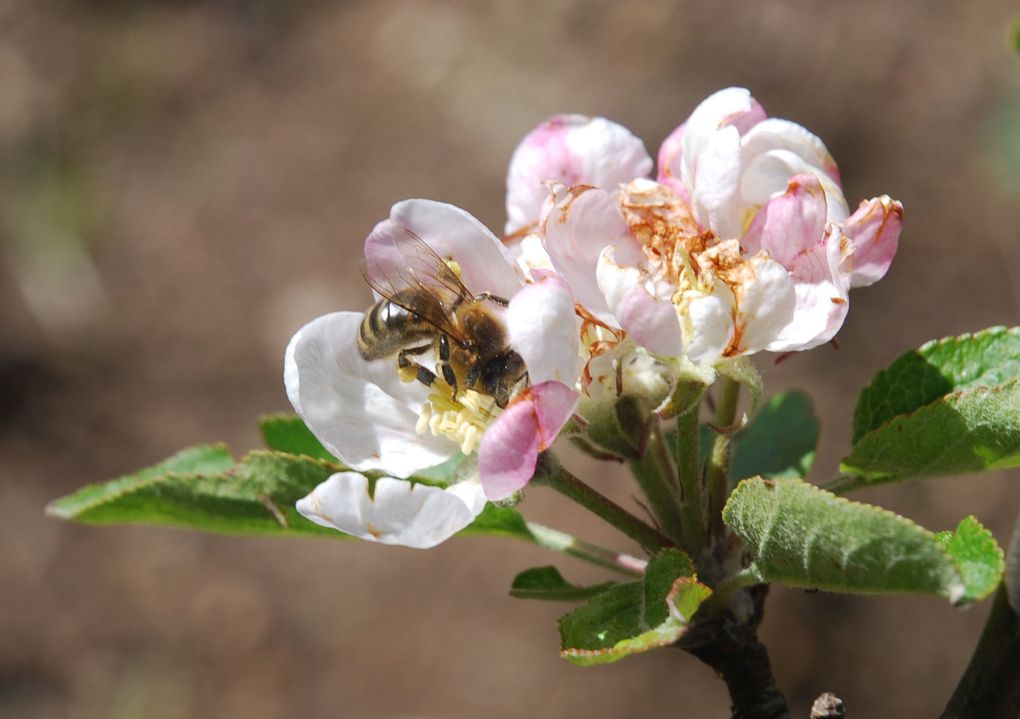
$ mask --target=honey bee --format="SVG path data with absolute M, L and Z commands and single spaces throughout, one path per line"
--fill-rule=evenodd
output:
M 521 383 L 527 384 L 527 369 L 522 357 L 510 347 L 505 328 L 496 308 L 509 306 L 507 300 L 489 293 L 473 294 L 461 281 L 456 263 L 442 258 L 414 233 L 405 229 L 404 238 L 394 242 L 405 269 L 395 277 L 376 278 L 363 268 L 363 274 L 370 287 L 382 298 L 364 316 L 357 339 L 360 354 L 367 362 L 396 356 L 398 371 L 405 381 L 417 381 L 431 387 L 439 376 L 450 387 L 454 400 L 462 388 L 492 396 L 499 407 L 506 406 L 514 389 Z M 415 360 L 431 350 L 435 359 L 435 372 Z

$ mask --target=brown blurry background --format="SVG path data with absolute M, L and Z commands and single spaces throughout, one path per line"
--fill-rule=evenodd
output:
M 603 576 L 585 566 L 506 539 L 462 540 L 425 552 L 349 542 L 234 539 L 152 528 L 86 528 L 43 517 L 43 505 L 64 492 L 150 464 L 189 444 L 222 439 L 239 451 L 259 444 L 253 421 L 261 413 L 288 409 L 281 379 L 284 344 L 300 325 L 325 311 L 368 304 L 355 264 L 363 237 L 395 200 L 421 196 L 454 202 L 500 231 L 506 163 L 519 137 L 553 112 L 575 111 L 612 117 L 645 139 L 649 152 L 710 91 L 733 84 L 748 86 L 771 114 L 796 120 L 821 135 L 839 162 L 850 202 L 887 191 L 907 206 L 902 249 L 886 281 L 857 293 L 837 351 L 827 346 L 776 365 L 761 357 L 771 392 L 796 385 L 812 392 L 825 427 L 814 480 L 831 476 L 848 444 L 853 399 L 875 370 L 926 339 L 1020 321 L 1020 63 L 1007 46 L 1010 0 L 971 2 L 543 2 L 79 2 L 2 0 L 0 15 L 0 716 L 49 718 L 318 717 L 725 716 L 728 697 L 708 669 L 681 652 L 659 651 L 604 668 L 578 669 L 559 659 L 554 619 L 567 608 L 507 597 L 514 572 L 554 561 L 582 581 Z M 988 603 L 961 612 L 936 599 L 842 597 L 775 589 L 763 628 L 781 684 L 799 717 L 822 689 L 840 693 L 854 717 L 929 717 L 944 705 L 979 634 Z M 860 494 L 940 530 L 973 512 L 1005 542 L 1020 505 L 1017 473 L 876 489 Z M 538 489 L 522 505 L 528 516 L 622 548 L 612 531 Z M 620 474 L 599 473 L 592 482 L 625 503 L 632 492 Z

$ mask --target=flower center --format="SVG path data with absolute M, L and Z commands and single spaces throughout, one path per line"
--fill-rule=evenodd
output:
M 450 385 L 437 378 L 432 387 L 432 391 L 423 404 L 420 416 L 416 424 L 416 433 L 424 435 L 427 431 L 433 436 L 443 436 L 458 444 L 462 453 L 469 456 L 477 447 L 483 432 L 495 419 L 501 411 L 496 405 L 494 398 L 471 389 L 459 390 L 455 400 Z
M 694 288 L 701 289 L 702 274 L 697 258 L 720 241 L 714 233 L 700 229 L 688 205 L 668 187 L 646 180 L 636 180 L 626 187 L 620 197 L 621 210 L 634 238 L 641 244 L 654 282 L 665 281 L 675 288 L 677 298 L 686 290 Z

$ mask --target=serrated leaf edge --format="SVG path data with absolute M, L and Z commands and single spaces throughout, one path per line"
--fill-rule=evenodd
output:
M 80 488 L 74 492 L 57 499 L 46 506 L 45 515 L 64 520 L 73 520 L 100 506 L 107 504 L 140 491 L 171 480 L 210 478 L 220 475 L 231 477 L 236 475 L 241 466 L 247 463 L 250 458 L 259 456 L 284 457 L 306 463 L 315 464 L 338 471 L 348 471 L 343 467 L 327 461 L 305 455 L 297 455 L 271 450 L 259 450 L 249 452 L 227 469 L 213 473 L 164 471 L 148 478 L 140 479 L 124 488 L 109 494 L 105 494 L 85 503 L 75 505 L 73 511 L 67 511 L 60 504 L 70 503 L 73 498 L 90 490 L 105 487 L 120 481 L 130 479 L 139 473 L 158 467 L 158 464 L 148 468 L 144 468 L 133 474 L 124 475 L 105 482 L 94 483 Z M 211 445 L 200 445 L 191 449 L 221 449 L 232 455 L 228 447 L 224 442 Z M 170 457 L 164 462 L 174 458 Z
M 834 499 L 839 503 L 864 507 L 902 522 L 929 535 L 936 550 L 941 553 L 951 568 L 955 571 L 958 581 L 947 588 L 946 598 L 956 606 L 965 595 L 966 587 L 956 561 L 949 552 L 940 545 L 936 539 L 936 534 L 928 530 L 911 519 L 886 508 L 848 499 L 801 480 L 803 485 L 812 491 Z M 780 480 L 771 480 L 758 477 L 743 479 L 732 492 L 722 512 L 724 522 L 738 534 L 752 556 L 757 555 L 732 524 L 732 511 L 728 512 L 732 502 L 743 489 L 744 485 L 757 481 L 764 483 L 772 483 Z M 755 559 L 753 570 L 762 581 L 770 581 L 765 573 Z M 767 543 L 768 538 L 762 543 Z
M 1020 336 L 1020 327 L 1008 327 L 1004 325 L 996 325 L 979 331 L 930 340 L 924 343 L 915 350 L 909 350 L 899 355 L 886 367 L 874 375 L 871 380 L 860 392 L 852 415 L 856 417 L 861 398 L 882 379 L 888 376 L 893 368 L 900 360 L 914 352 L 924 356 L 931 353 L 933 349 L 949 344 L 1010 334 Z M 869 434 L 878 430 L 898 417 L 909 416 L 912 412 L 895 416 L 852 441 L 852 446 L 856 446 Z M 973 391 L 982 387 L 972 387 L 960 390 L 956 390 L 914 410 L 915 412 L 929 405 L 959 392 Z M 1007 382 L 992 386 L 1001 386 L 1009 383 Z
M 712 593 L 711 588 L 699 582 L 695 574 L 690 576 L 680 576 L 675 579 L 665 599 L 669 612 L 667 619 L 655 627 L 649 628 L 635 636 L 622 639 L 612 646 L 598 649 L 563 648 L 560 652 L 560 657 L 578 666 L 591 666 L 616 662 L 632 655 L 673 644 L 683 636 L 697 612 Z M 699 602 L 697 608 L 690 618 L 681 619 L 676 616 L 679 612 L 675 610 L 675 598 L 680 585 L 693 585 L 703 587 L 705 594 Z
M 978 393 L 996 393 L 1010 390 L 1016 385 L 1020 385 L 1020 378 L 1015 378 L 997 385 L 974 387 L 948 393 L 935 400 L 924 405 L 909 413 L 896 415 L 859 438 L 853 445 L 850 453 L 840 461 L 840 469 L 842 473 L 869 480 L 865 484 L 877 483 L 872 480 L 895 480 L 896 476 L 885 473 L 873 472 L 861 472 L 847 463 L 854 450 L 871 435 L 884 430 L 899 422 L 904 422 L 927 411 L 933 411 L 936 406 L 961 399 L 967 396 Z M 917 477 L 920 478 L 925 475 L 918 473 Z

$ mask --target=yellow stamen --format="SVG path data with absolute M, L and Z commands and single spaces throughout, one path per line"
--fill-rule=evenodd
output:
M 427 431 L 434 436 L 443 436 L 457 443 L 465 455 L 472 453 L 477 447 L 484 431 L 495 419 L 501 411 L 496 405 L 493 397 L 479 393 L 473 390 L 461 390 L 454 401 L 450 386 L 438 379 L 432 386 L 433 390 L 423 404 L 421 413 L 416 425 L 417 434 L 423 434 Z

